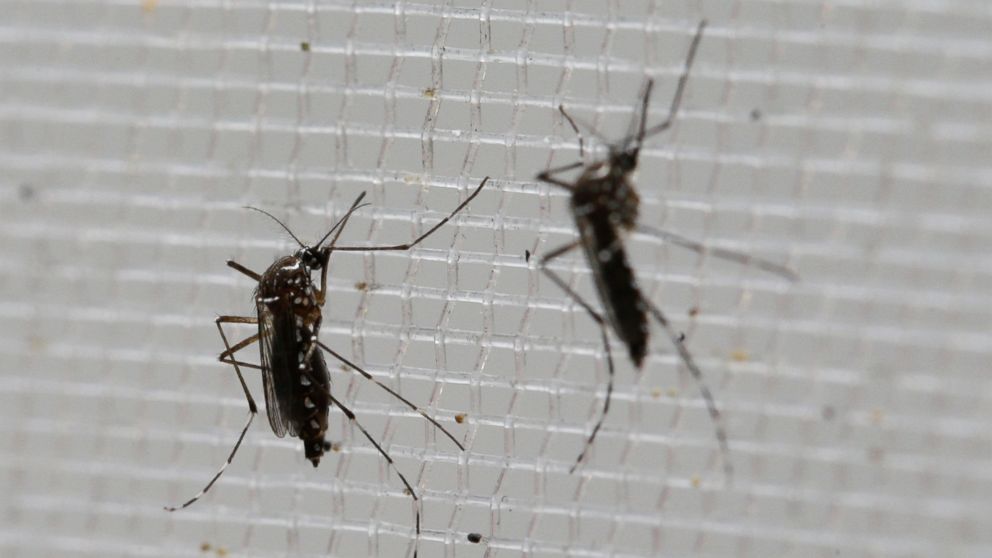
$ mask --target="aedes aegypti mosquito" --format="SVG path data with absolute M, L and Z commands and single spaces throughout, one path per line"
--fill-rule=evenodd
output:
M 600 327 L 607 359 L 608 381 L 603 409 L 571 471 L 582 462 L 601 428 L 609 409 L 613 389 L 614 367 L 607 331 L 610 327 L 624 343 L 635 366 L 641 368 L 646 355 L 649 336 L 647 318 L 649 314 L 661 325 L 679 354 L 680 358 L 697 383 L 715 426 L 727 478 L 732 477 L 727 435 L 711 392 L 704 381 L 701 371 L 683 342 L 683 336 L 676 333 L 666 316 L 640 292 L 627 258 L 623 242 L 625 234 L 634 230 L 654 236 L 684 248 L 745 264 L 795 280 L 797 275 L 786 267 L 729 250 L 707 248 L 701 244 L 678 235 L 637 224 L 639 199 L 629 176 L 637 167 L 639 152 L 645 139 L 670 128 L 678 111 L 686 84 L 706 23 L 702 20 L 691 43 L 666 120 L 649 128 L 646 124 L 649 100 L 654 80 L 648 80 L 641 93 L 640 116 L 635 115 L 631 125 L 637 124 L 637 130 L 615 143 L 603 142 L 608 148 L 607 158 L 588 164 L 582 160 L 542 172 L 536 178 L 571 192 L 570 206 L 580 237 L 549 252 L 539 262 L 540 269 L 587 312 Z M 596 310 L 548 267 L 548 263 L 580 246 L 586 255 L 605 316 Z M 584 159 L 584 141 L 574 118 L 560 105 L 559 110 L 579 138 L 580 157 Z M 556 178 L 558 174 L 582 168 L 579 178 L 572 182 Z
M 330 446 L 324 437 L 328 424 L 329 407 L 333 404 L 357 427 L 398 475 L 415 504 L 417 541 L 420 534 L 419 497 L 386 451 L 364 427 L 349 408 L 331 393 L 329 373 L 323 355 L 323 351 L 360 374 L 418 413 L 452 440 L 461 451 L 465 447 L 451 433 L 417 406 L 323 343 L 318 338 L 325 299 L 330 255 L 336 251 L 399 251 L 411 249 L 443 226 L 477 196 L 488 181 L 487 176 L 473 192 L 446 217 L 410 243 L 381 246 L 335 246 L 339 236 L 352 213 L 363 206 L 361 202 L 365 194 L 359 195 L 346 214 L 313 246 L 304 245 L 284 223 L 264 210 L 249 207 L 274 219 L 301 246 L 294 254 L 277 259 L 264 273 L 259 274 L 234 261 L 228 260 L 227 265 L 258 282 L 255 292 L 256 316 L 219 316 L 215 322 L 226 349 L 217 357 L 222 362 L 233 366 L 245 395 L 249 409 L 248 419 L 226 461 L 200 492 L 178 507 L 166 507 L 170 512 L 185 508 L 198 500 L 211 488 L 234 458 L 257 412 L 257 405 L 246 384 L 240 367 L 261 370 L 268 421 L 276 437 L 288 435 L 301 438 L 306 458 L 316 467 Z M 231 346 L 221 324 L 257 324 L 258 332 Z M 255 343 L 260 346 L 260 365 L 235 359 L 235 353 Z M 315 287 L 310 273 L 321 272 L 319 289 Z M 325 247 L 321 246 L 329 237 L 331 242 Z

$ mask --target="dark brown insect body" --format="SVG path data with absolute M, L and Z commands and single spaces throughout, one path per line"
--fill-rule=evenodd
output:
M 397 474 L 416 505 L 420 501 L 413 488 L 385 450 L 357 419 L 354 413 L 332 394 L 328 370 L 323 353 L 327 353 L 391 395 L 436 427 L 464 451 L 464 446 L 439 423 L 414 404 L 323 343 L 318 340 L 326 294 L 327 276 L 331 254 L 336 251 L 392 251 L 409 250 L 434 233 L 477 196 L 488 181 L 488 176 L 456 209 L 427 231 L 409 243 L 383 246 L 336 246 L 336 242 L 349 216 L 359 207 L 364 194 L 358 197 L 346 215 L 314 246 L 306 246 L 280 221 L 267 212 L 252 208 L 271 217 L 283 227 L 301 247 L 294 254 L 277 259 L 264 273 L 259 274 L 234 261 L 228 261 L 227 265 L 257 282 L 255 293 L 256 316 L 220 316 L 215 322 L 225 346 L 218 360 L 233 366 L 249 407 L 248 419 L 228 459 L 200 492 L 180 506 L 165 508 L 171 512 L 187 507 L 204 495 L 220 477 L 235 456 L 257 411 L 257 405 L 242 375 L 241 367 L 256 369 L 261 372 L 269 423 L 276 436 L 297 436 L 303 443 L 306 458 L 316 467 L 330 446 L 325 439 L 330 405 L 336 406 L 376 449 Z M 257 333 L 231 346 L 221 324 L 256 324 Z M 260 348 L 260 364 L 235 359 L 236 353 L 257 342 Z M 416 507 L 416 533 L 418 542 L 420 531 L 420 509 Z M 320 272 L 320 283 L 317 287 L 312 278 L 313 272 Z M 320 247 L 333 234 L 329 246 Z M 414 558 L 418 554 L 414 543 Z
M 632 360 L 639 368 L 645 358 L 648 337 L 647 320 L 641 293 L 623 247 L 622 233 L 635 227 L 638 213 L 639 197 L 629 185 L 625 176 L 615 177 L 617 166 L 596 165 L 584 171 L 577 181 L 571 197 L 571 208 L 580 237 L 580 243 L 589 261 L 595 263 L 591 268 L 597 292 L 606 311 L 606 316 L 614 331 L 627 346 Z M 605 176 L 598 176 L 604 169 L 608 171 Z
M 299 255 L 280 258 L 262 274 L 256 292 L 262 367 L 272 372 L 263 374 L 263 385 L 270 426 L 277 436 L 297 436 L 303 441 L 306 457 L 316 468 L 325 450 L 326 444 L 324 436 L 328 426 L 330 378 L 322 352 L 318 349 L 317 340 L 322 318 L 316 290 L 310 278 L 311 271 Z
M 648 314 L 662 326 L 686 367 L 696 380 L 711 417 L 714 421 L 728 479 L 732 474 L 726 437 L 719 411 L 697 365 L 683 343 L 683 336 L 676 333 L 663 313 L 645 298 L 638 287 L 624 247 L 624 235 L 635 230 L 648 233 L 685 248 L 745 263 L 752 263 L 761 268 L 794 279 L 792 272 L 780 266 L 727 250 L 708 249 L 700 244 L 668 232 L 654 230 L 638 224 L 639 198 L 630 181 L 630 175 L 636 168 L 643 139 L 670 128 L 678 110 L 691 66 L 706 23 L 701 21 L 692 43 L 667 118 L 649 129 L 645 125 L 653 81 L 649 79 L 642 92 L 637 130 L 616 144 L 608 144 L 609 152 L 605 159 L 589 164 L 580 161 L 539 173 L 538 179 L 570 191 L 570 205 L 579 235 L 577 240 L 552 250 L 540 260 L 539 268 L 582 307 L 599 324 L 605 349 L 609 376 L 603 409 L 572 470 L 582 461 L 600 429 L 609 410 L 613 386 L 614 368 L 607 330 L 611 328 L 624 343 L 635 366 L 641 368 L 646 355 L 649 337 Z M 568 286 L 547 264 L 579 246 L 585 252 L 605 317 Z M 579 152 L 584 154 L 584 143 L 575 121 L 562 107 L 558 108 L 579 137 Z M 559 173 L 583 168 L 577 180 L 567 181 L 555 177 Z

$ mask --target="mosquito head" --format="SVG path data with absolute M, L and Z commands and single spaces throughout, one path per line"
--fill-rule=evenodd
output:
M 621 175 L 626 175 L 630 173 L 636 168 L 638 161 L 639 149 L 639 145 L 625 147 L 625 149 L 613 151 L 610 156 L 610 162 L 611 172 Z
M 324 262 L 324 253 L 317 247 L 304 246 L 295 253 L 295 257 L 299 259 L 306 267 L 307 269 L 314 270 L 319 270 L 323 268 Z

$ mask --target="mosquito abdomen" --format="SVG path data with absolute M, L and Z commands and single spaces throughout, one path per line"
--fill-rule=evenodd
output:
M 646 354 L 648 339 L 647 318 L 641 292 L 636 285 L 636 279 L 628 261 L 622 240 L 616 228 L 609 220 L 608 211 L 595 210 L 576 218 L 583 245 L 592 269 L 598 293 L 614 332 L 623 340 L 635 365 L 640 368 Z

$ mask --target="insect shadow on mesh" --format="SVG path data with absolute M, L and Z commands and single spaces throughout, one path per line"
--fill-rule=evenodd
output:
M 577 239 L 552 250 L 539 260 L 538 268 L 587 312 L 600 328 L 607 362 L 608 380 L 603 408 L 570 473 L 584 460 L 602 426 L 610 407 L 615 370 L 608 335 L 610 327 L 626 346 L 631 360 L 638 369 L 642 367 L 649 339 L 648 314 L 659 323 L 697 384 L 714 425 L 723 460 L 726 479 L 730 480 L 733 474 L 726 431 L 711 391 L 705 382 L 701 370 L 683 342 L 683 336 L 675 331 L 665 314 L 641 293 L 627 258 L 623 242 L 627 232 L 636 231 L 654 236 L 687 249 L 748 265 L 794 280 L 797 275 L 786 267 L 730 250 L 712 248 L 673 233 L 638 224 L 639 197 L 629 176 L 637 167 L 639 152 L 645 139 L 670 128 L 679 109 L 688 78 L 706 23 L 701 21 L 690 45 L 667 117 L 660 123 L 647 128 L 647 115 L 653 80 L 648 80 L 641 91 L 639 113 L 634 115 L 627 135 L 619 142 L 611 143 L 602 139 L 592 127 L 586 126 L 608 149 L 607 157 L 588 164 L 584 162 L 585 152 L 584 140 L 574 118 L 560 105 L 559 110 L 579 138 L 580 161 L 549 169 L 539 174 L 538 179 L 571 192 L 570 206 L 579 234 Z M 551 261 L 579 247 L 585 252 L 604 313 L 597 311 L 548 266 Z M 577 169 L 582 169 L 577 179 L 569 182 L 556 176 Z
M 451 213 L 411 242 L 385 246 L 337 246 L 336 242 L 353 212 L 369 204 L 361 204 L 365 194 L 359 195 L 347 212 L 314 246 L 308 246 L 298 239 L 286 225 L 264 210 L 248 207 L 270 217 L 286 230 L 300 247 L 294 254 L 277 259 L 265 272 L 259 274 L 230 259 L 226 264 L 257 282 L 255 293 L 256 316 L 219 316 L 215 322 L 226 349 L 218 357 L 221 362 L 231 365 L 236 373 L 249 407 L 247 421 L 226 461 L 200 492 L 179 506 L 164 509 L 174 511 L 188 507 L 209 491 L 235 457 L 257 412 L 257 405 L 245 381 L 240 367 L 261 370 L 268 421 L 275 435 L 299 437 L 303 443 L 305 456 L 316 467 L 331 444 L 325 440 L 330 405 L 338 407 L 348 420 L 360 430 L 400 479 L 414 503 L 417 541 L 420 535 L 419 497 L 388 453 L 358 420 L 354 412 L 331 393 L 328 369 L 323 354 L 327 353 L 385 391 L 421 416 L 443 433 L 461 450 L 465 449 L 462 443 L 443 426 L 422 409 L 322 342 L 318 338 L 326 295 L 326 287 L 330 256 L 335 251 L 404 251 L 415 247 L 443 226 L 471 202 L 489 181 L 488 176 Z M 233 345 L 229 343 L 222 324 L 240 324 L 257 325 L 258 332 Z M 260 350 L 260 365 L 236 359 L 235 353 L 257 342 Z M 320 270 L 320 286 L 316 287 L 310 274 Z M 415 541 L 414 556 L 418 555 Z M 329 238 L 330 244 L 322 246 Z

